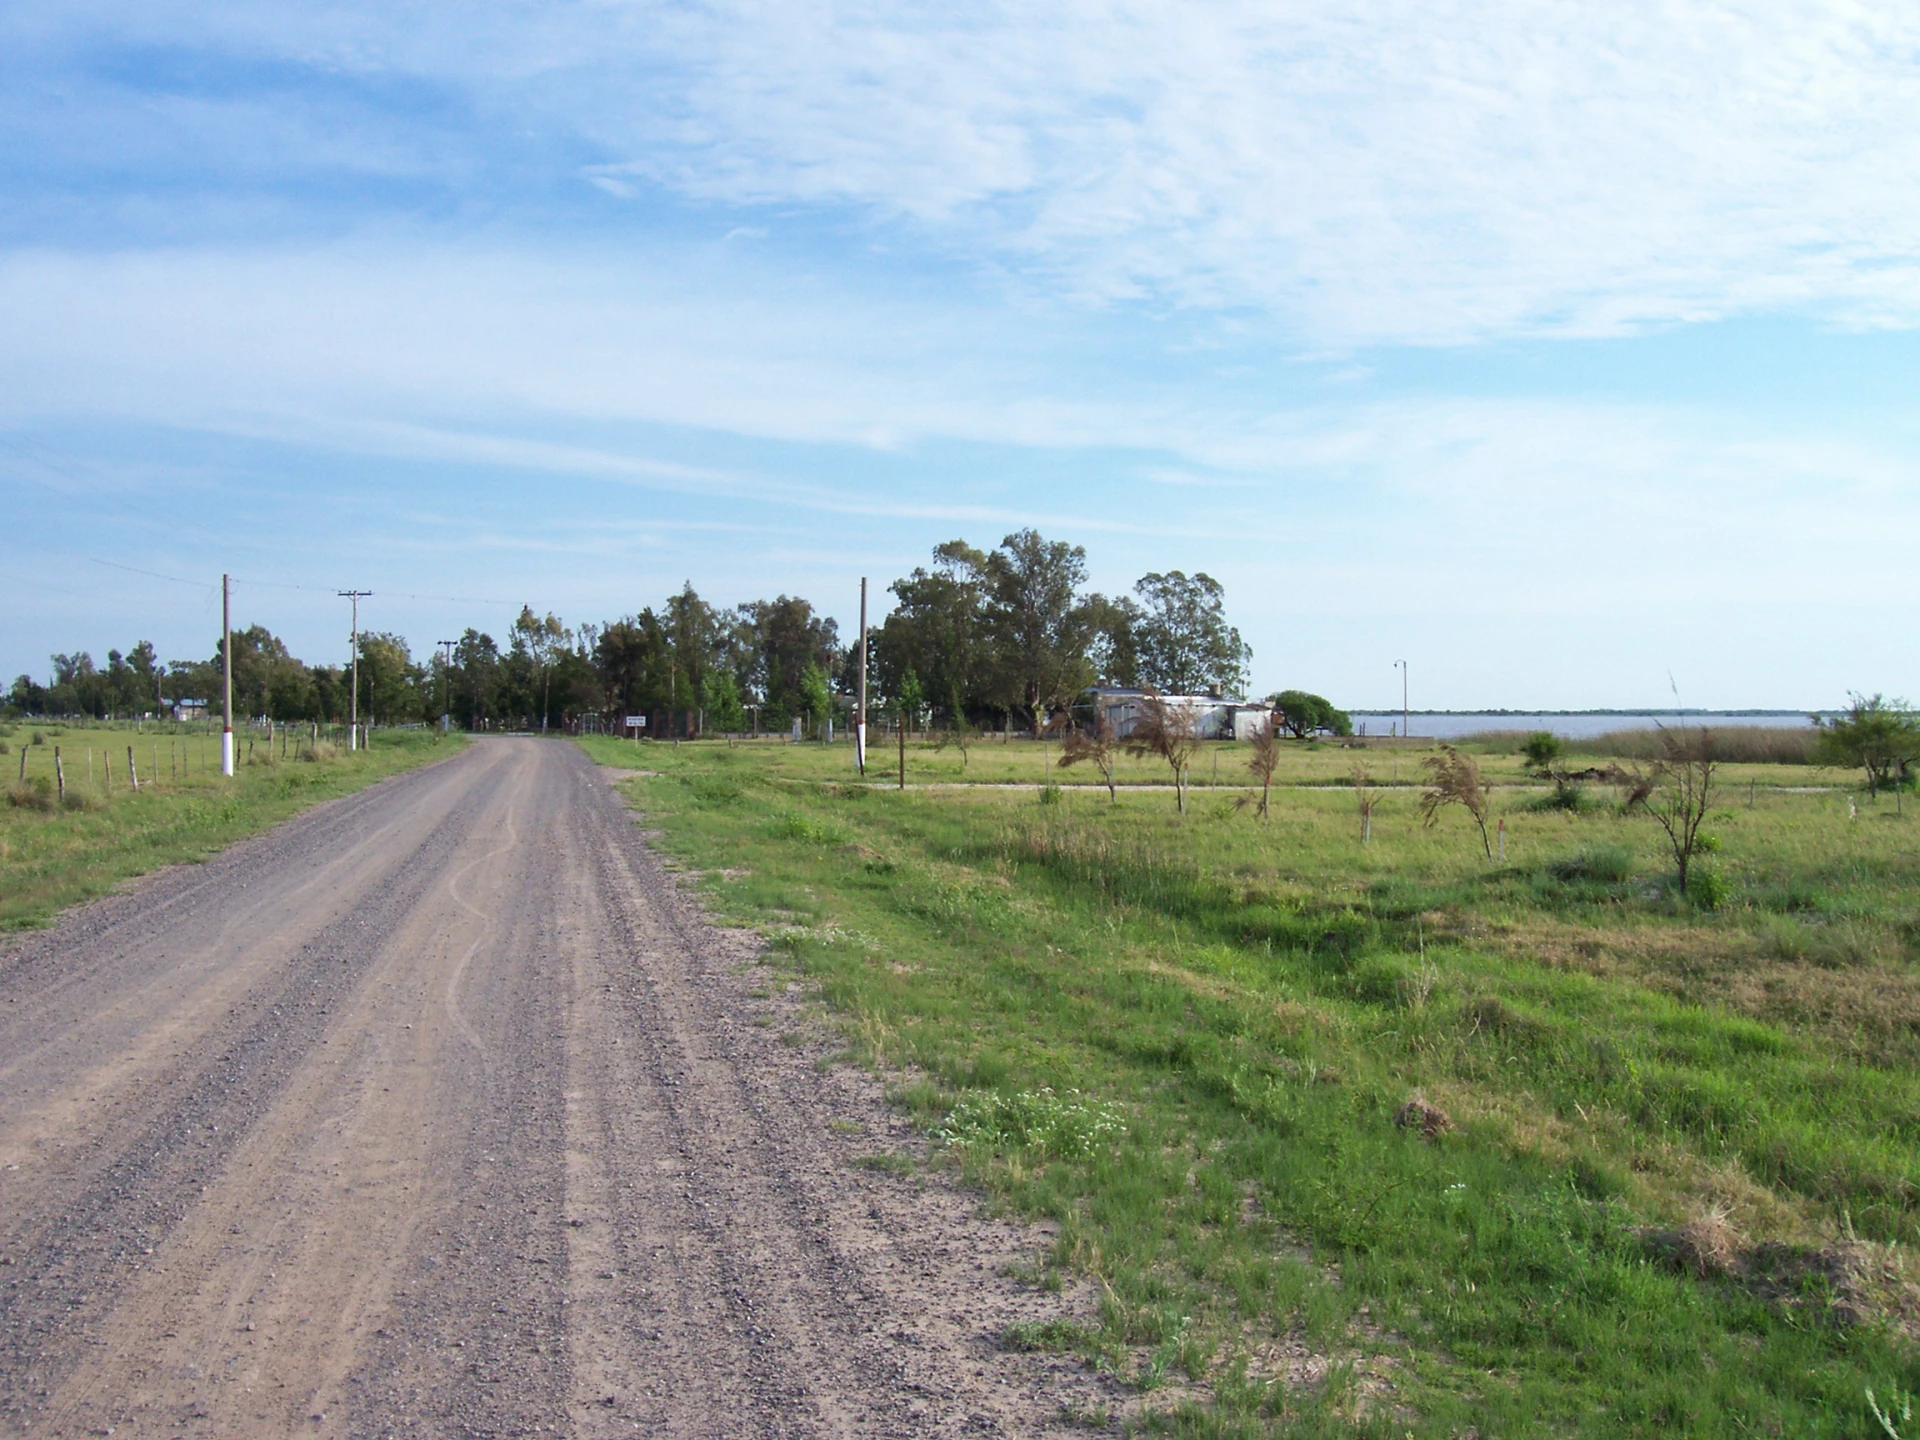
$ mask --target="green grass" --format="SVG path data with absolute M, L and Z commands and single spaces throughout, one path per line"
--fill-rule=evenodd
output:
M 1823 1257 L 1855 1253 L 1882 1267 L 1878 1303 L 1904 1294 L 1895 1269 L 1920 1235 L 1920 845 L 1889 802 L 1848 817 L 1847 796 L 1731 787 L 1712 819 L 1730 897 L 1710 914 L 1674 894 L 1652 824 L 1607 810 L 1530 810 L 1506 800 L 1507 865 L 1488 866 L 1460 816 L 1423 830 L 1406 790 L 1382 798 L 1364 847 L 1351 794 L 1293 787 L 1264 827 L 1222 795 L 1202 796 L 1183 821 L 1165 793 L 1040 795 L 989 787 L 892 793 L 817 766 L 820 747 L 586 743 L 601 760 L 656 772 L 628 782 L 636 803 L 727 914 L 767 930 L 773 964 L 813 977 L 856 1051 L 913 1077 L 899 1091 L 953 1165 L 1013 1211 L 1058 1222 L 1041 1281 L 1092 1284 L 1101 1300 L 1097 1324 L 1008 1337 L 1010 1345 L 1072 1350 L 1139 1387 L 1156 1425 L 1178 1434 L 1484 1434 L 1872 1435 L 1864 1393 L 1920 1384 L 1913 1347 L 1890 1320 L 1841 1316 Z M 1705 1221 L 1726 1225 L 1762 1264 L 1702 1278 L 1666 1261 L 1648 1233 Z M 1432 1141 L 1392 1119 L 1413 1094 L 1448 1111 L 1455 1127 Z M 1331 1362 L 1324 1380 L 1290 1388 L 1275 1357 L 1304 1342 Z
M 374 731 L 370 749 L 348 754 L 322 742 L 317 760 L 280 759 L 277 741 L 270 760 L 265 733 L 238 736 L 236 776 L 228 781 L 219 775 L 219 735 L 174 728 L 15 725 L 0 740 L 9 748 L 0 761 L 0 930 L 44 925 L 61 910 L 165 864 L 197 861 L 240 838 L 262 831 L 312 804 L 344 794 L 431 759 L 444 757 L 464 741 L 457 736 L 443 740 L 426 731 Z M 54 755 L 58 747 L 69 799 L 64 807 L 54 800 Z M 126 780 L 126 753 L 132 746 L 141 787 L 136 794 Z
M 1102 788 L 1102 779 L 1090 765 L 1059 767 L 1059 743 L 996 735 L 977 736 L 964 755 L 958 747 L 915 738 L 906 747 L 907 786 L 971 784 Z M 1436 750 L 1432 740 L 1369 738 L 1284 743 L 1275 787 L 1351 786 L 1353 768 L 1359 766 L 1374 785 L 1412 787 L 1423 783 L 1422 761 Z M 1750 784 L 1760 794 L 1786 787 L 1858 787 L 1860 773 L 1782 762 L 1744 730 L 1724 732 L 1727 749 L 1739 758 L 1721 768 L 1729 802 L 1737 789 L 1743 799 Z M 854 780 L 852 746 L 842 737 L 832 745 L 771 738 L 737 741 L 730 753 L 756 756 L 758 775 L 812 783 Z M 1476 755 L 1484 777 L 1498 787 L 1524 787 L 1535 800 L 1551 796 L 1552 787 L 1529 770 L 1519 750 L 1519 736 L 1461 739 L 1458 747 Z M 1195 788 L 1242 792 L 1249 786 L 1250 745 L 1237 742 L 1208 742 L 1192 767 L 1190 781 Z M 1172 775 L 1165 763 L 1155 758 L 1124 756 L 1118 764 L 1117 781 L 1127 787 L 1171 785 Z M 890 787 L 898 780 L 899 752 L 891 736 L 876 736 L 869 753 L 869 782 Z M 674 743 L 595 740 L 617 764 L 648 769 L 652 762 L 640 757 L 674 750 Z M 1620 736 L 1618 752 L 1632 754 L 1628 764 L 1643 764 L 1654 756 L 1653 731 Z M 1617 751 L 1571 745 L 1560 763 L 1573 771 L 1592 767 Z M 1593 808 L 1618 799 L 1611 788 L 1591 781 L 1582 786 L 1584 803 Z M 691 742 L 702 748 L 729 748 L 724 741 Z

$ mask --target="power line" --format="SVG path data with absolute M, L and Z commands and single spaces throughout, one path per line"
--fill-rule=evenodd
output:
M 210 591 L 221 588 L 206 582 L 196 581 L 177 576 L 169 575 L 94 557 L 87 557 L 91 563 L 199 589 Z
M 208 583 L 165 574 L 96 557 L 86 557 L 92 563 L 170 582 L 211 591 L 220 588 Z M 491 597 L 451 596 L 386 591 L 382 595 L 392 598 L 467 604 L 512 605 L 512 601 Z M 231 582 L 237 585 L 295 590 L 326 594 L 340 594 L 335 588 L 330 586 L 259 580 L 234 575 Z

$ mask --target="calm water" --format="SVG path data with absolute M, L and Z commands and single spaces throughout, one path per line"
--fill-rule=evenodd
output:
M 1807 712 L 1721 712 L 1535 713 L 1453 712 L 1425 714 L 1415 711 L 1409 718 L 1411 735 L 1445 740 L 1484 731 L 1550 731 L 1566 738 L 1585 738 L 1613 731 L 1678 725 L 1800 727 L 1809 725 Z M 1402 718 L 1399 712 L 1354 712 L 1350 712 L 1356 732 L 1374 735 L 1396 734 Z

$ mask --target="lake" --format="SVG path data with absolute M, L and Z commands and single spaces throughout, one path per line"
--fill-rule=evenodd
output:
M 1681 711 L 1589 712 L 1412 712 L 1408 720 L 1412 736 L 1447 740 L 1485 731 L 1549 731 L 1567 739 L 1582 739 L 1617 730 L 1683 726 L 1758 726 L 1800 728 L 1809 725 L 1809 712 L 1769 710 L 1718 712 Z M 1351 716 L 1356 732 L 1377 736 L 1398 733 L 1402 713 L 1352 711 Z

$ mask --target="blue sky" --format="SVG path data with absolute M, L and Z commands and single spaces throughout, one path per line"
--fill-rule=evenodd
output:
M 953 535 L 986 545 L 1023 524 L 1084 544 L 1102 590 L 1175 566 L 1222 578 L 1262 690 L 1304 685 L 1357 708 L 1398 702 L 1397 658 L 1411 662 L 1415 706 L 1766 706 L 1834 705 L 1852 688 L 1920 696 L 1911 631 L 1920 527 L 1920 10 L 1887 4 L 1509 4 L 878 6 L 839 4 L 244 5 L 43 3 L 0 12 L 0 666 L 45 675 L 48 651 L 155 641 L 164 657 L 207 654 L 218 626 L 217 575 L 236 574 L 236 618 L 269 624 L 310 660 L 345 655 L 345 586 L 375 590 L 362 618 L 425 649 L 470 623 L 501 633 L 523 599 L 579 622 L 636 610 L 689 580 L 717 603 L 801 592 L 852 627 L 859 575 L 883 587 Z

